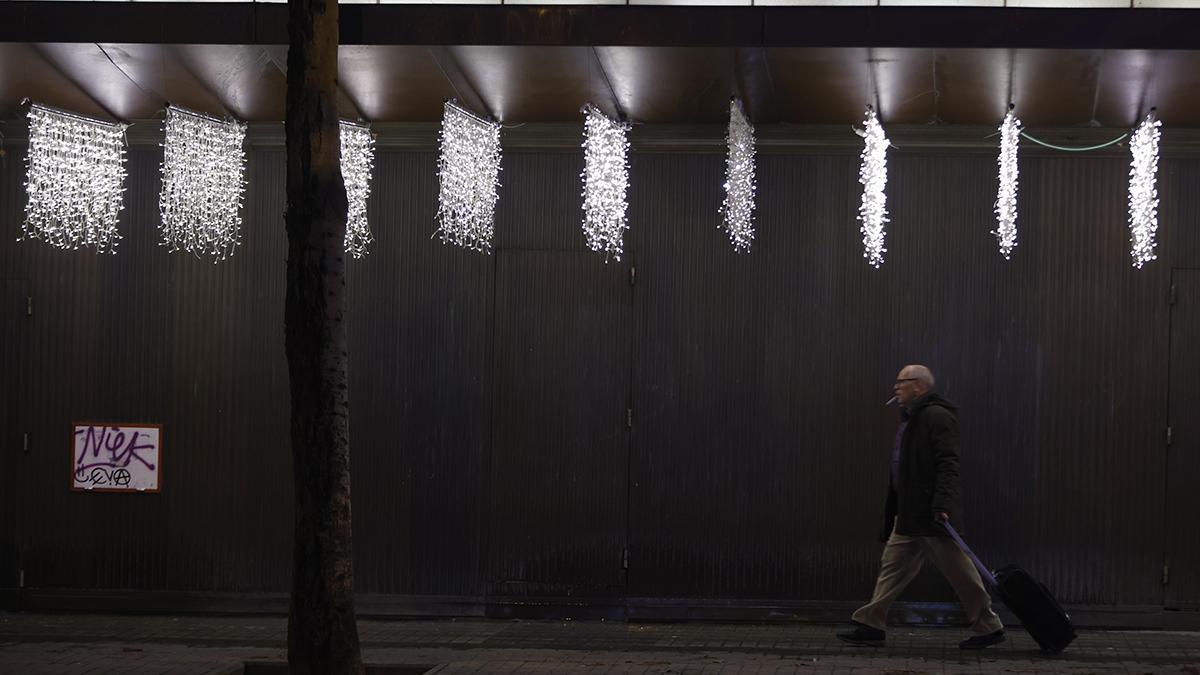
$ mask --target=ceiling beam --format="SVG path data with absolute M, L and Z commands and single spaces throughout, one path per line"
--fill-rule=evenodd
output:
M 1185 9 L 1083 9 L 877 6 L 725 7 L 636 6 L 402 5 L 347 4 L 341 8 L 341 45 L 466 45 L 793 47 L 920 47 L 1124 49 L 1195 49 L 1200 26 L 1200 11 Z M 0 42 L 89 42 L 201 44 L 287 44 L 286 5 L 273 3 L 63 2 L 12 0 L 0 3 Z

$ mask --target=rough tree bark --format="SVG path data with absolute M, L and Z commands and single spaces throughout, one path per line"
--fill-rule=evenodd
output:
M 289 41 L 286 108 L 287 188 L 286 224 L 288 247 L 285 329 L 291 400 L 291 429 L 295 501 L 293 577 L 289 615 L 288 658 L 292 673 L 363 673 L 353 600 L 347 353 L 343 241 L 348 207 L 340 167 L 339 123 L 336 102 L 338 38 L 338 8 L 336 0 L 289 0 Z

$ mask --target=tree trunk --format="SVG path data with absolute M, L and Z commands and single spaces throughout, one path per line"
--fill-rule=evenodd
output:
M 336 105 L 338 30 L 337 0 L 289 0 L 289 42 L 286 109 L 288 260 L 285 329 L 291 400 L 291 429 L 295 501 L 293 577 L 289 616 L 288 657 L 292 673 L 362 673 L 362 666 L 353 599 L 347 353 L 343 241 L 348 207 L 340 167 L 340 132 Z

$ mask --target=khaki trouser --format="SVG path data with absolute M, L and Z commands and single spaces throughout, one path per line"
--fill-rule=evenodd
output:
M 886 630 L 888 612 L 892 603 L 918 574 L 927 556 L 952 586 L 965 610 L 973 632 L 981 635 L 1004 629 L 1000 619 L 991 608 L 990 598 L 978 572 L 969 558 L 950 538 L 899 535 L 893 531 L 888 540 L 882 555 L 881 567 L 871 601 L 852 614 L 853 621 L 881 630 Z

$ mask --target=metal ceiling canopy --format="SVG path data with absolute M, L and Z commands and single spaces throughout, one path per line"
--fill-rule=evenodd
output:
M 349 45 L 340 50 L 339 113 L 346 118 L 381 123 L 426 123 L 439 121 L 442 99 L 455 98 L 480 114 L 493 115 L 505 124 L 579 122 L 579 106 L 594 101 L 610 114 L 623 113 L 635 122 L 654 124 L 724 124 L 730 94 L 741 96 L 755 124 L 857 124 L 867 103 L 876 106 L 885 125 L 997 125 L 1011 100 L 1027 126 L 1131 127 L 1154 105 L 1166 127 L 1200 127 L 1200 51 L 1065 49 L 814 48 Z M 257 122 L 281 121 L 284 115 L 286 47 L 275 45 L 188 45 L 109 43 L 0 43 L 0 119 L 16 119 L 23 97 L 100 118 L 133 121 L 156 119 L 168 101 L 215 115 Z
M 592 101 L 607 113 L 650 124 L 720 124 L 726 120 L 729 95 L 738 95 L 755 124 L 854 124 L 871 103 L 888 125 L 996 125 L 1011 101 L 1028 126 L 1132 127 L 1152 105 L 1168 127 L 1200 127 L 1200 52 L 1194 50 L 1200 11 L 1157 9 L 1044 9 L 957 7 L 462 6 L 348 4 L 341 6 L 339 114 L 376 123 L 426 123 L 440 120 L 441 101 L 450 98 L 507 124 L 576 122 L 581 104 Z M 283 120 L 286 81 L 286 5 L 258 3 L 33 2 L 0 2 L 0 120 L 19 116 L 18 103 L 25 97 L 97 117 L 132 121 L 158 118 L 167 100 L 204 112 L 258 122 Z

